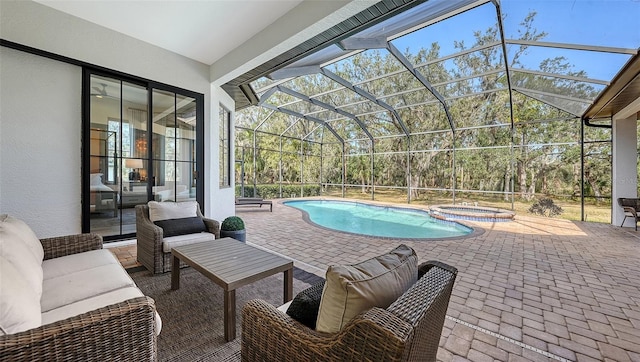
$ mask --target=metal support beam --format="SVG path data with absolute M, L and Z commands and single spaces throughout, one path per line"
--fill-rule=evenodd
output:
M 581 210 L 581 221 L 585 221 L 585 206 L 584 193 L 585 189 L 584 168 L 584 164 L 585 166 L 584 159 L 585 155 L 584 144 L 584 123 L 586 122 L 580 121 L 580 133 L 581 157 L 580 168 L 581 172 L 580 183 L 580 188 Z
M 370 145 L 370 169 L 371 173 L 370 177 L 371 191 L 371 199 L 375 201 L 375 193 L 374 188 L 375 190 L 374 183 L 375 182 L 374 175 L 374 157 L 375 151 L 374 146 L 375 148 L 374 142 L 375 141 L 371 140 Z
M 258 125 L 254 128 L 253 129 L 254 132 L 258 130 L 275 112 L 273 109 Z
M 444 97 L 433 87 L 430 83 L 410 62 L 392 43 L 388 43 L 387 48 L 390 53 L 412 74 L 429 92 L 433 94 L 436 99 L 441 103 L 444 109 L 451 128 L 454 133 L 455 131 L 455 126 Z
M 253 170 L 253 197 L 257 197 L 257 171 L 256 169 L 257 157 L 256 153 L 257 149 L 257 137 L 256 132 L 257 131 L 253 130 L 253 162 L 252 166 Z
M 315 74 L 319 73 L 320 69 L 320 65 L 311 65 L 309 66 L 305 66 L 290 68 L 283 68 L 275 71 L 266 76 L 270 79 L 275 80 L 286 79 L 301 76 Z
M 338 46 L 345 50 L 352 50 L 375 49 L 379 49 L 386 48 L 387 40 L 386 36 L 381 36 L 377 37 L 370 37 L 362 38 L 350 37 L 343 40 L 338 43 Z
M 284 108 L 278 107 L 268 104 L 264 104 L 260 106 L 277 111 L 296 117 L 315 122 L 324 125 L 341 143 L 345 143 L 344 142 L 343 138 L 325 121 L 315 117 L 309 116 Z
M 323 151 L 324 146 L 321 142 L 320 147 L 320 163 L 319 182 L 320 187 L 319 194 L 321 196 L 322 196 L 323 190 L 323 185 L 322 187 L 323 181 L 323 160 L 324 162 Z
M 355 121 L 360 127 L 370 140 L 373 141 L 373 137 L 364 123 L 355 115 L 333 106 L 324 102 L 309 97 L 301 93 L 286 87 L 282 86 L 275 87 L 281 92 L 290 95 L 303 101 L 320 107 L 337 113 Z
M 415 78 L 440 102 L 444 110 L 452 132 L 452 185 L 452 196 L 453 202 L 455 205 L 456 195 L 456 186 L 457 182 L 455 153 L 456 145 L 455 147 L 456 137 L 456 128 L 446 102 L 444 98 L 430 83 L 411 63 L 392 43 L 388 42 L 387 49 Z
M 345 196 L 346 167 L 345 143 L 343 141 L 342 146 L 342 169 L 341 173 L 342 183 L 342 198 L 346 197 Z
M 407 167 L 406 174 L 408 175 L 407 184 L 407 203 L 411 204 L 411 188 L 412 184 L 411 163 L 410 165 L 411 160 L 410 151 L 411 153 L 410 142 L 411 136 L 409 136 L 405 139 L 407 139 L 407 151 L 406 155 L 407 159 L 407 163 L 406 161 Z
M 279 198 L 283 198 L 282 191 L 282 185 L 283 179 L 282 164 L 283 160 L 282 159 L 283 148 L 282 141 L 282 137 L 280 137 L 279 152 L 280 157 L 279 162 Z
M 363 97 L 385 109 L 392 113 L 395 117 L 400 125 L 404 133 L 408 136 L 410 133 L 400 116 L 394 108 L 385 102 L 363 89 L 354 85 L 350 82 L 325 68 L 321 68 L 321 73 L 326 76 L 332 80 L 349 89 L 355 92 L 359 95 Z
M 515 127 L 513 107 L 513 90 L 511 82 L 510 70 L 506 46 L 506 41 L 505 37 L 500 4 L 498 0 L 491 0 L 495 7 L 499 30 L 504 63 L 506 75 L 509 98 L 510 110 L 510 128 L 511 140 L 510 144 L 511 156 L 510 166 L 511 170 L 511 180 L 510 184 L 511 188 L 511 207 L 513 211 L 515 208 L 515 190 L 514 186 L 515 178 L 515 152 L 514 147 Z

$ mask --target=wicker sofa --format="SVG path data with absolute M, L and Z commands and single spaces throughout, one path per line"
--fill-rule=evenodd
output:
M 262 300 L 257 299 L 248 302 L 243 309 L 241 356 L 242 361 L 427 361 L 435 361 L 448 304 L 457 272 L 455 268 L 440 262 L 430 261 L 419 266 L 419 280 L 386 309 L 372 308 L 355 317 L 338 333 L 320 333 L 298 322 L 284 312 L 286 308 L 277 308 Z
M 212 219 L 204 218 L 197 202 L 193 201 L 174 203 L 176 202 L 158 202 L 152 201 L 148 204 L 136 205 L 136 225 L 137 247 L 137 260 L 150 271 L 156 274 L 168 272 L 171 270 L 171 247 L 181 245 L 198 242 L 210 241 L 220 238 L 220 223 Z M 149 205 L 161 206 L 162 205 L 170 206 L 179 205 L 194 205 L 194 216 L 202 220 L 206 232 L 178 232 L 179 235 L 167 236 L 164 229 L 153 222 L 150 217 L 150 209 Z M 187 264 L 181 263 L 182 268 Z M 175 221 L 179 219 L 171 219 Z
M 152 299 L 143 295 L 111 252 L 102 248 L 102 237 L 96 234 L 86 234 L 49 238 L 38 240 L 28 226 L 7 215 L 0 216 L 0 361 L 88 361 L 92 360 L 153 361 L 157 360 L 157 337 L 162 327 Z M 41 283 L 38 290 L 37 281 Z

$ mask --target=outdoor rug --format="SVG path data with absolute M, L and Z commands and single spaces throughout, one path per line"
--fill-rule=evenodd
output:
M 223 289 L 190 267 L 181 269 L 180 290 L 170 291 L 171 273 L 153 276 L 149 271 L 136 268 L 129 271 L 130 275 L 142 292 L 155 300 L 157 310 L 162 320 L 162 330 L 158 338 L 158 356 L 160 361 L 240 361 L 241 311 L 245 303 L 252 299 L 262 299 L 276 306 L 281 305 L 283 296 L 283 273 L 279 273 L 240 288 L 236 290 L 236 339 L 228 343 L 224 341 L 223 318 Z M 298 292 L 323 279 L 315 275 L 294 267 L 293 293 L 294 297 Z

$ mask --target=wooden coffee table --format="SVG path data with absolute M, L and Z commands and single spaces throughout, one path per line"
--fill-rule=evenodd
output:
M 284 272 L 284 286 L 283 303 L 287 302 L 293 298 L 293 261 L 248 245 L 231 238 L 224 238 L 209 242 L 205 242 L 175 247 L 171 251 L 172 255 L 171 290 L 179 290 L 180 282 L 180 260 L 195 269 L 224 289 L 224 333 L 226 342 L 236 338 L 236 308 L 235 289 L 280 272 Z

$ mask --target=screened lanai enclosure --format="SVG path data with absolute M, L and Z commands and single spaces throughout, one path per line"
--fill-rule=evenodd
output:
M 611 222 L 612 150 L 611 115 L 592 109 L 622 70 L 637 69 L 640 28 L 637 24 L 640 2 L 632 0 L 600 1 L 464 1 L 434 0 L 430 1 L 384 1 L 306 42 L 296 49 L 236 80 L 245 98 L 236 102 L 235 131 L 236 186 L 238 195 L 282 198 L 320 195 L 403 202 L 440 203 L 464 203 L 523 210 L 543 199 L 552 199 L 569 219 Z

